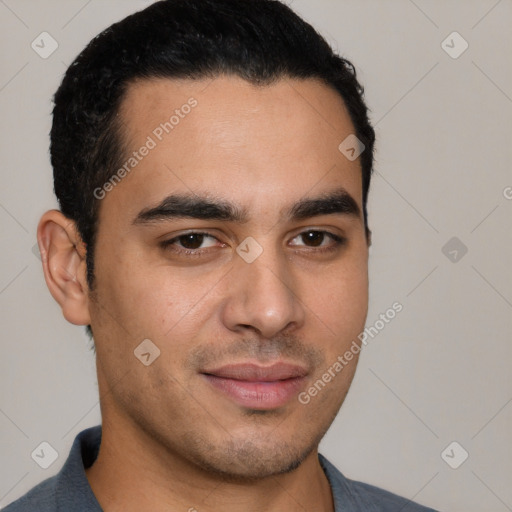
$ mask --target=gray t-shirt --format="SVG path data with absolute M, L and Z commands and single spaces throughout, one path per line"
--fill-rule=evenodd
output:
M 5 507 L 2 512 L 103 512 L 90 487 L 84 470 L 93 464 L 98 454 L 101 440 L 101 426 L 96 426 L 82 431 L 75 439 L 66 463 L 58 474 L 46 480 L 39 484 L 18 500 Z M 335 507 L 335 512 L 435 512 L 434 510 L 416 504 L 411 501 L 370 485 L 346 479 L 324 456 L 319 455 L 319 461 L 330 483 L 333 495 Z

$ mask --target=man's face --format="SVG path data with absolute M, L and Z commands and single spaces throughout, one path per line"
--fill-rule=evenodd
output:
M 347 351 L 364 327 L 368 297 L 368 249 L 362 214 L 362 187 L 359 160 L 350 161 L 338 149 L 338 144 L 355 131 L 339 94 L 316 81 L 282 80 L 270 86 L 256 87 L 238 78 L 224 77 L 209 81 L 145 80 L 130 86 L 121 106 L 122 135 L 128 149 L 126 160 L 138 150 L 137 165 L 101 200 L 95 259 L 96 289 L 89 306 L 96 346 L 104 423 L 139 432 L 182 460 L 215 472 L 245 477 L 263 477 L 291 469 L 315 449 L 341 406 L 355 371 L 357 356 L 304 404 L 298 399 Z M 160 350 L 160 356 L 146 367 L 133 352 L 147 338 Z M 143 362 L 155 357 L 150 345 L 144 345 Z

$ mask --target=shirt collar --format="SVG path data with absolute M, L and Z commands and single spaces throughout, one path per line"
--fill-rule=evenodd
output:
M 89 484 L 85 471 L 85 469 L 91 466 L 96 459 L 98 454 L 101 441 L 101 426 L 95 426 L 81 432 L 76 436 L 69 455 L 63 467 L 57 476 L 56 485 L 56 491 L 57 511 L 62 512 L 72 510 L 83 510 L 89 512 L 103 512 Z

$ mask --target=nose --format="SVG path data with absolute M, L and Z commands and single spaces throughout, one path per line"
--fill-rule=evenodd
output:
M 237 260 L 231 274 L 232 283 L 222 311 L 222 321 L 227 328 L 234 331 L 241 331 L 245 329 L 252 329 L 264 338 L 271 338 L 282 331 L 299 328 L 304 322 L 305 312 L 303 304 L 299 299 L 298 283 L 289 268 L 285 257 L 265 250 L 254 262 L 248 263 L 241 258 Z

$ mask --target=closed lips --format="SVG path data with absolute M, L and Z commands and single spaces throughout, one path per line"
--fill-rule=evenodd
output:
M 304 367 L 297 365 L 286 363 L 277 363 L 270 366 L 262 366 L 250 363 L 243 364 L 232 364 L 211 370 L 203 371 L 204 374 L 220 378 L 230 379 L 249 382 L 272 382 L 297 378 L 301 378 L 306 376 L 308 372 Z

